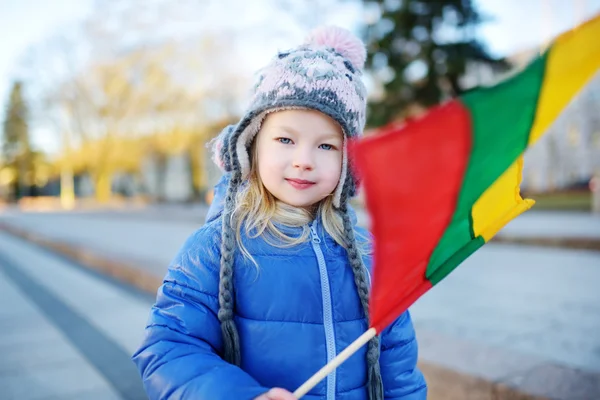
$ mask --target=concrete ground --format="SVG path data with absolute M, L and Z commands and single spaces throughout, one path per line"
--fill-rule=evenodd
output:
M 529 247 L 491 243 L 486 245 L 445 280 L 421 298 L 411 309 L 419 340 L 421 365 L 431 382 L 433 399 L 526 398 L 522 397 L 490 397 L 507 386 L 520 394 L 557 399 L 600 399 L 600 290 L 600 252 Z M 143 399 L 140 383 L 129 357 L 139 342 L 152 298 L 30 243 L 4 233 L 0 237 L 0 335 L 0 384 L 3 399 L 98 398 Z M 0 223 L 27 232 L 30 240 L 41 239 L 84 250 L 85 255 L 99 257 L 137 268 L 160 280 L 170 260 L 188 235 L 202 223 L 202 210 L 162 210 L 157 207 L 146 214 L 125 212 L 2 214 Z M 587 232 L 588 223 L 583 219 L 569 224 Z M 448 389 L 451 383 L 463 382 L 454 395 Z

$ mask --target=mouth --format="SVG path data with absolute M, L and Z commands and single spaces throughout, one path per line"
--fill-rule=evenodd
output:
M 306 180 L 298 179 L 285 179 L 290 185 L 297 189 L 306 189 L 313 186 L 316 182 Z

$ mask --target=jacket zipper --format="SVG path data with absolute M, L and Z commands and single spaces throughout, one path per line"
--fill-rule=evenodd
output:
M 327 270 L 323 254 L 320 246 L 321 240 L 318 235 L 316 226 L 318 226 L 316 221 L 310 226 L 311 232 L 311 238 L 312 246 L 317 258 L 320 272 L 321 287 L 323 306 L 324 324 L 327 352 L 327 362 L 330 362 L 336 356 L 335 339 L 335 335 L 332 312 L 331 294 Z M 326 400 L 335 400 L 336 380 L 336 372 L 335 370 L 327 376 L 327 393 Z

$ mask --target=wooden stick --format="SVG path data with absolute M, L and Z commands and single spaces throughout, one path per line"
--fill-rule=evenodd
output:
M 333 359 L 310 378 L 293 393 L 295 397 L 299 399 L 307 393 L 330 373 L 340 365 L 377 334 L 375 328 L 370 328 Z

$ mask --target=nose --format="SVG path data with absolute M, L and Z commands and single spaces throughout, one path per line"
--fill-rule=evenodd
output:
M 314 164 L 313 153 L 311 149 L 298 146 L 294 153 L 293 164 L 294 168 L 302 170 L 309 170 L 309 171 L 314 169 Z

